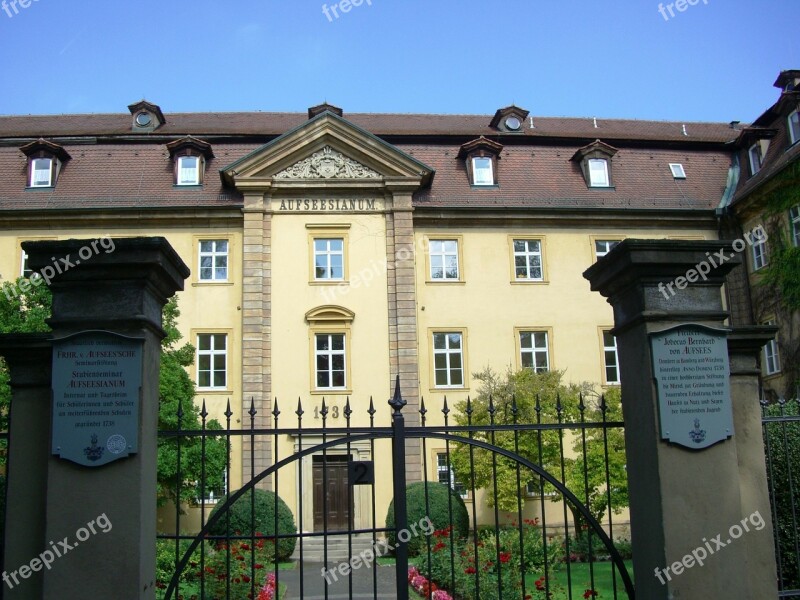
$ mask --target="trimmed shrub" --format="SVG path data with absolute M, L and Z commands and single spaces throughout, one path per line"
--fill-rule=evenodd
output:
M 227 535 L 241 535 L 245 536 L 256 535 L 269 538 L 275 535 L 275 494 L 270 491 L 259 489 L 254 489 L 245 493 L 230 507 L 229 526 Z M 292 512 L 283 500 L 278 496 L 277 533 L 281 535 L 293 535 L 297 533 L 297 529 Z M 276 554 L 279 561 L 288 560 L 294 551 L 296 543 L 296 537 L 280 539 L 277 544 Z M 226 535 L 226 515 L 222 514 L 217 522 L 210 528 L 209 534 L 221 536 Z M 227 501 L 228 496 L 223 496 L 213 510 L 209 519 L 221 510 Z M 251 496 L 255 493 L 255 513 L 251 515 Z
M 409 530 L 412 526 L 417 525 L 418 536 L 413 534 L 408 544 L 409 556 L 416 556 L 427 550 L 427 536 L 419 530 L 419 525 L 427 516 L 433 524 L 434 530 L 443 530 L 452 526 L 456 540 L 465 537 L 469 531 L 469 520 L 468 513 L 462 498 L 447 485 L 437 482 L 427 482 L 428 511 L 426 514 L 426 482 L 416 482 L 406 485 L 406 495 Z M 386 519 L 386 527 L 392 530 L 395 526 L 394 499 L 390 504 Z M 387 535 L 389 543 L 394 547 L 397 542 L 393 531 L 389 531 Z M 452 523 L 450 517 L 450 506 L 452 506 Z

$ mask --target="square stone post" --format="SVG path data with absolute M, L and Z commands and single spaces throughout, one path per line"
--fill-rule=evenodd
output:
M 49 381 L 44 389 L 42 372 L 29 392 L 19 385 L 14 388 L 10 472 L 23 472 L 32 480 L 27 489 L 10 489 L 12 502 L 26 497 L 33 503 L 19 515 L 28 514 L 37 547 L 13 552 L 5 561 L 6 571 L 18 570 L 18 598 L 68 599 L 86 598 L 143 599 L 155 597 L 156 487 L 160 346 L 163 336 L 161 311 L 168 298 L 181 289 L 190 270 L 163 237 L 108 240 L 81 240 L 28 242 L 23 244 L 32 270 L 52 272 L 53 312 L 49 322 L 54 340 L 82 331 L 102 330 L 143 340 L 141 388 L 138 429 L 138 452 L 100 467 L 87 467 L 53 456 L 50 441 L 52 410 Z M 20 382 L 25 375 L 19 354 L 7 353 L 12 370 L 12 382 Z M 60 549 L 48 570 L 32 562 L 40 553 Z M 27 564 L 42 581 L 30 587 L 21 570 Z M 49 369 L 53 354 L 37 350 L 42 369 Z M 32 458 L 20 457 L 17 446 L 35 448 Z M 20 485 L 12 474 L 11 487 Z M 28 513 L 42 510 L 38 519 Z M 5 339 L 6 348 L 14 341 Z
M 636 597 L 651 600 L 718 598 L 747 600 L 777 597 L 772 536 L 754 362 L 758 347 L 768 339 L 762 328 L 743 336 L 735 332 L 728 338 L 731 373 L 730 383 L 734 426 L 733 437 L 698 451 L 661 440 L 660 418 L 649 333 L 682 324 L 695 324 L 721 328 L 729 314 L 723 309 L 721 289 L 727 273 L 742 262 L 728 241 L 626 240 L 584 273 L 594 291 L 599 291 L 613 306 L 621 375 L 636 591 Z M 706 278 L 698 277 L 697 265 L 709 266 Z M 758 518 L 750 519 L 758 511 L 766 525 L 762 526 Z M 722 249 L 726 258 L 723 263 L 716 253 Z M 666 285 L 673 282 L 674 295 Z

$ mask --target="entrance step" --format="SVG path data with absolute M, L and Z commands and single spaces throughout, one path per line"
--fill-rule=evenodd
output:
M 350 537 L 352 550 L 348 553 L 348 537 L 340 535 L 324 537 L 303 538 L 303 562 L 308 563 L 323 563 L 325 556 L 325 549 L 327 545 L 327 558 L 329 563 L 339 563 L 348 561 L 351 557 L 358 556 L 363 552 L 369 554 L 370 550 L 374 553 L 386 554 L 385 545 L 381 544 L 379 539 L 377 552 L 373 545 L 372 536 L 361 534 Z M 300 561 L 300 541 L 298 540 L 291 560 Z

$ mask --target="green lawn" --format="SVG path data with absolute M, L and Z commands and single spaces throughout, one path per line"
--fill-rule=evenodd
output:
M 613 599 L 612 562 L 595 562 L 593 566 L 594 578 L 594 589 L 598 594 L 597 599 Z M 585 591 L 591 588 L 590 568 L 588 563 L 571 563 L 569 572 L 571 580 L 572 597 L 577 600 L 582 599 Z M 553 600 L 562 600 L 570 597 L 567 595 L 568 579 L 567 565 L 563 564 L 556 570 L 550 569 L 550 590 L 553 594 Z M 536 590 L 535 581 L 541 576 L 537 575 L 526 575 L 526 594 Z M 627 598 L 619 573 L 617 573 L 616 580 L 617 597 L 621 600 Z M 632 562 L 629 560 L 624 561 L 632 580 L 633 579 Z

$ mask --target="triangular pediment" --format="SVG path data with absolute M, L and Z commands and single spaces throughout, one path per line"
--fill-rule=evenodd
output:
M 221 176 L 226 185 L 242 190 L 262 190 L 299 187 L 310 184 L 324 183 L 328 187 L 386 187 L 392 185 L 401 185 L 416 188 L 429 184 L 434 172 L 431 168 L 401 150 L 341 117 L 326 111 L 222 169 Z

